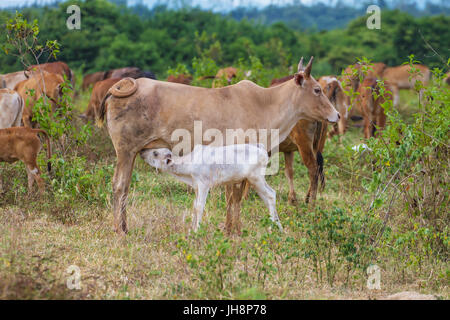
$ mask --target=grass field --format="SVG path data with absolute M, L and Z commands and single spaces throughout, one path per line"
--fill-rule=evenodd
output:
M 269 212 L 254 192 L 243 202 L 242 215 L 243 236 L 224 236 L 226 205 L 224 188 L 213 189 L 208 198 L 202 228 L 197 235 L 188 234 L 194 195 L 189 189 L 166 174 L 158 173 L 138 158 L 134 172 L 128 207 L 129 235 L 121 239 L 112 231 L 111 180 L 116 156 L 106 131 L 95 128 L 86 146 L 74 148 L 64 161 L 56 165 L 56 172 L 64 172 L 62 183 L 46 173 L 47 193 L 43 196 L 26 194 L 26 171 L 22 163 L 0 166 L 5 188 L 0 195 L 0 298 L 39 299 L 345 299 L 379 299 L 389 294 L 407 290 L 433 294 L 444 299 L 449 299 L 449 263 L 421 250 L 419 242 L 396 248 L 394 238 L 387 237 L 374 244 L 362 234 L 369 225 L 376 229 L 382 211 L 365 221 L 364 212 L 373 200 L 363 186 L 366 165 L 363 158 L 354 155 L 350 147 L 363 141 L 361 128 L 351 127 L 340 143 L 335 139 L 327 141 L 324 154 L 325 162 L 326 188 L 317 198 L 315 209 L 302 203 L 309 184 L 306 171 L 297 152 L 295 160 L 295 186 L 300 204 L 293 206 L 287 204 L 288 185 L 284 173 L 284 159 L 280 153 L 280 172 L 267 178 L 268 182 L 277 192 L 277 207 L 285 232 L 270 231 Z M 391 234 L 405 232 L 416 228 L 401 213 L 401 206 L 392 208 L 393 214 L 388 223 Z M 381 290 L 368 290 L 366 267 L 374 263 L 381 268 Z M 400 113 L 410 120 L 416 106 L 411 93 L 403 92 Z M 67 269 L 71 264 L 80 267 L 81 289 L 69 290 L 65 282 L 71 279 Z M 344 255 L 339 246 L 351 238 L 358 242 L 358 264 L 354 255 Z M 90 95 L 82 94 L 76 102 L 77 113 L 84 110 Z M 40 166 L 45 169 L 45 155 L 41 151 Z M 329 230 L 335 230 L 338 236 L 329 239 Z M 313 227 L 326 220 L 323 229 Z

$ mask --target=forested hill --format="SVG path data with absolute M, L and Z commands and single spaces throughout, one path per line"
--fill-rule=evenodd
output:
M 127 66 L 135 66 L 156 72 L 159 77 L 164 77 L 169 68 L 184 64 L 190 68 L 194 58 L 209 59 L 219 66 L 236 65 L 240 59 L 246 61 L 257 57 L 265 68 L 285 68 L 298 62 L 299 57 L 315 55 L 315 71 L 318 75 L 337 73 L 346 65 L 354 62 L 357 57 L 365 56 L 370 59 L 396 65 L 403 63 L 410 54 L 415 54 L 416 59 L 432 67 L 444 67 L 450 53 L 450 17 L 445 15 L 416 17 L 400 11 L 382 11 L 382 26 L 380 30 L 369 30 L 366 26 L 366 16 L 355 18 L 343 28 L 326 31 L 298 30 L 280 22 L 269 24 L 243 19 L 238 21 L 228 15 L 195 9 L 169 10 L 163 6 L 147 11 L 141 10 L 139 16 L 133 8 L 120 7 L 105 0 L 76 1 L 70 0 L 48 8 L 26 8 L 20 10 L 28 20 L 38 19 L 41 39 L 57 40 L 62 44 L 59 59 L 65 61 L 73 68 L 87 72 Z M 66 27 L 67 5 L 78 4 L 82 9 L 81 30 L 70 30 Z M 0 73 L 18 70 L 22 67 L 13 55 L 7 55 L 2 52 L 0 56 Z M 0 25 L 13 16 L 14 11 L 0 11 Z M 5 43 L 6 32 L 0 32 L 0 44 Z

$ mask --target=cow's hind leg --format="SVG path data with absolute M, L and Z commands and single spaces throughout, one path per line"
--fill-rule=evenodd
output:
M 313 150 L 312 146 L 309 144 L 303 143 L 305 144 L 296 144 L 302 157 L 304 163 L 308 170 L 310 185 L 307 194 L 305 198 L 305 202 L 308 203 L 311 201 L 315 201 L 317 193 L 318 185 L 319 170 L 316 157 Z
M 288 200 L 289 204 L 296 204 L 297 201 L 294 186 L 294 171 L 293 167 L 294 157 L 294 152 L 286 152 L 284 153 L 285 159 L 285 174 L 289 184 L 289 191 Z
M 114 222 L 114 229 L 117 233 L 122 234 L 126 234 L 128 231 L 126 217 L 126 210 L 127 200 L 131 179 L 132 172 L 134 165 L 136 154 L 130 154 L 129 152 L 126 152 L 118 154 L 117 162 L 114 174 L 113 181 L 113 192 Z

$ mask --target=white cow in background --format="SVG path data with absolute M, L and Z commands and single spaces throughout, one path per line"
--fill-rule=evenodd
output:
M 17 71 L 19 72 L 15 72 L 6 74 L 0 74 L 0 88 L 3 88 L 14 89 L 16 85 L 20 82 L 25 80 L 28 79 L 28 78 L 24 71 Z
M 19 94 L 15 91 L 10 89 L 0 89 L 0 129 L 12 127 L 17 127 L 21 126 L 22 115 L 23 111 L 24 104 L 23 100 Z
M 156 168 L 169 173 L 179 180 L 189 185 L 194 188 L 196 195 L 196 199 L 194 203 L 193 226 L 194 231 L 197 231 L 201 222 L 203 211 L 210 188 L 224 184 L 242 182 L 245 178 L 251 184 L 262 199 L 269 210 L 272 219 L 282 231 L 282 227 L 276 209 L 276 193 L 267 183 L 265 179 L 265 171 L 269 160 L 267 152 L 263 144 L 256 145 L 252 144 L 236 144 L 218 147 L 200 145 L 196 145 L 194 149 L 191 153 L 181 157 L 175 157 L 170 150 L 166 148 L 154 149 L 145 149 L 140 153 L 145 162 Z

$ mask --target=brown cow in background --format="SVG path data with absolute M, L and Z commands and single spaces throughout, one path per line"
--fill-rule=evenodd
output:
M 43 96 L 49 99 L 53 109 L 57 107 L 59 100 L 62 95 L 62 88 L 61 84 L 65 82 L 61 75 L 44 71 L 35 73 L 28 79 L 21 82 L 16 85 L 15 89 L 23 99 L 25 103 L 22 119 L 24 126 L 32 127 L 32 109 L 37 100 Z M 30 95 L 29 90 L 34 90 L 34 94 Z
M 105 79 L 105 73 L 107 72 L 102 71 L 98 71 L 100 72 L 97 72 L 85 75 L 83 79 L 82 86 L 81 88 L 83 91 L 86 90 L 92 85 L 92 86 L 99 81 L 101 81 Z
M 386 97 L 380 96 L 380 89 L 377 78 L 370 77 L 366 77 L 359 87 L 358 91 L 360 95 L 360 102 L 359 106 L 364 120 L 364 135 L 367 139 L 375 135 L 376 127 L 383 129 L 386 123 L 386 116 L 383 108 L 381 105 L 386 101 L 385 98 L 392 100 L 392 95 L 388 92 L 392 90 L 390 85 L 386 80 L 384 83 L 386 90 L 384 94 Z M 375 93 L 376 97 L 373 97 Z
M 59 61 L 56 62 L 46 63 L 38 65 L 33 65 L 27 68 L 27 71 L 31 71 L 34 73 L 39 72 L 39 70 L 42 70 L 51 73 L 57 74 L 62 76 L 62 77 L 66 76 L 67 79 L 71 82 L 72 86 L 73 89 L 75 84 L 75 79 L 73 71 L 70 69 L 66 63 Z
M 138 76 L 141 72 L 140 68 L 134 67 L 123 67 L 125 68 L 114 69 L 110 70 L 105 73 L 105 75 L 104 79 L 113 78 L 121 78 L 125 77 L 138 78 Z M 132 75 L 134 74 L 135 76 Z
M 399 102 L 399 89 L 414 89 L 415 82 L 419 80 L 426 86 L 431 78 L 431 73 L 428 67 L 423 65 L 415 64 L 414 68 L 420 72 L 417 74 L 411 74 L 411 65 L 405 65 L 393 67 L 389 67 L 385 69 L 382 75 L 382 78 L 388 81 L 390 85 L 393 94 L 393 98 L 394 106 L 398 106 Z M 419 96 L 422 97 L 422 89 Z
M 40 140 L 37 135 L 40 133 L 44 134 L 47 145 L 47 158 L 51 159 L 51 146 L 49 136 L 44 130 L 21 127 L 12 127 L 14 128 L 0 129 L 0 162 L 12 163 L 21 160 L 25 165 L 28 176 L 28 190 L 30 194 L 35 180 L 37 182 L 41 195 L 44 190 L 44 182 L 40 175 L 40 171 L 36 161 L 39 152 L 42 146 Z M 51 165 L 49 161 L 47 165 L 49 173 L 51 169 Z M 0 191 L 2 188 L 1 176 L 0 177 Z

